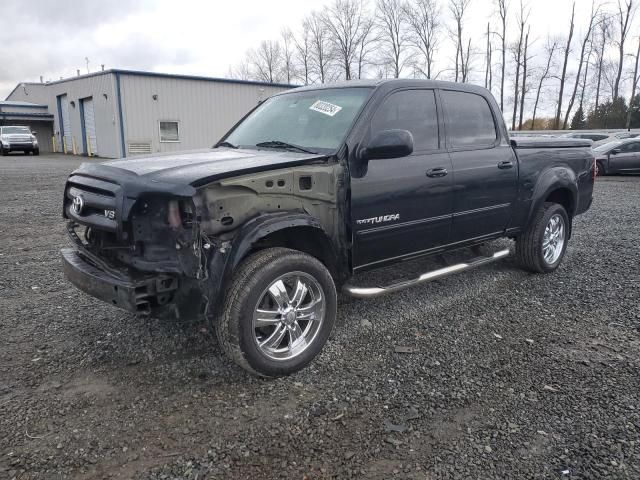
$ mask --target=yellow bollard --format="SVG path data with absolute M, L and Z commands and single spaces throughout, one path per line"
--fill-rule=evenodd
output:
M 66 137 L 64 136 L 62 137 L 63 149 L 63 153 L 66 154 L 67 154 L 67 146 Z
M 77 147 L 75 137 L 72 137 L 72 149 L 73 155 L 77 155 Z
M 89 135 L 88 134 L 86 135 L 87 153 L 89 157 L 92 157 L 93 155 L 91 147 L 91 143 Z
M 57 151 L 57 144 L 55 135 L 53 135 L 52 138 L 52 150 L 55 154 Z

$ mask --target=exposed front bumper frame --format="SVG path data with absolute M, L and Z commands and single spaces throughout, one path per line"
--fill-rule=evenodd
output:
M 63 270 L 66 278 L 78 288 L 88 294 L 113 305 L 134 313 L 149 314 L 155 309 L 165 306 L 172 301 L 174 291 L 178 289 L 178 281 L 176 277 L 160 274 L 135 277 L 123 273 L 117 273 L 112 270 L 108 272 L 99 268 L 77 250 L 73 248 L 65 248 L 61 250 L 63 265 Z

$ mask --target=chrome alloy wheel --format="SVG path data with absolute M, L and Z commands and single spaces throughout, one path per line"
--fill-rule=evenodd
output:
M 553 265 L 560 257 L 562 253 L 565 241 L 565 223 L 563 217 L 558 214 L 554 214 L 549 220 L 544 231 L 542 247 L 544 260 L 548 265 Z
M 278 277 L 268 288 L 263 291 L 254 310 L 253 321 L 254 338 L 258 347 L 263 354 L 273 360 L 288 360 L 302 353 L 312 344 L 321 328 L 325 315 L 326 301 L 319 282 L 309 274 L 302 272 L 291 272 Z

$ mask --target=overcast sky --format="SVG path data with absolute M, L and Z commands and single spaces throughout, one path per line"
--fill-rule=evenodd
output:
M 282 27 L 288 26 L 297 31 L 303 17 L 313 10 L 319 10 L 332 0 L 133 0 L 126 2 L 115 0 L 2 0 L 0 31 L 0 43 L 3 47 L 0 59 L 0 98 L 5 98 L 17 83 L 24 81 L 38 81 L 41 74 L 46 81 L 76 75 L 76 69 L 87 72 L 85 57 L 89 58 L 89 71 L 97 71 L 102 63 L 107 68 L 121 68 L 213 76 L 224 76 L 243 58 L 246 51 L 264 39 L 278 38 Z M 548 33 L 564 38 L 567 33 L 572 0 L 529 0 L 531 35 L 540 50 Z M 486 22 L 492 18 L 498 24 L 493 0 L 473 0 L 466 23 L 469 32 L 473 32 L 474 46 L 484 50 Z M 576 0 L 576 47 L 590 11 L 591 0 Z M 510 24 L 515 29 L 516 0 L 511 0 Z M 482 69 L 478 58 L 476 68 Z M 510 37 L 515 40 L 515 30 Z

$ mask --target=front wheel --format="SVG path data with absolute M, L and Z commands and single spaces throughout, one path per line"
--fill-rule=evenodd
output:
M 557 269 L 565 255 L 570 225 L 568 215 L 562 205 L 553 203 L 545 203 L 524 233 L 516 239 L 516 258 L 521 267 L 527 270 L 538 273 L 550 273 Z
M 597 176 L 603 176 L 607 175 L 607 172 L 603 162 L 598 161 L 596 164 L 597 168 Z
M 223 310 L 215 326 L 218 339 L 225 353 L 241 367 L 255 374 L 271 377 L 287 375 L 302 369 L 318 355 L 328 338 L 335 322 L 337 298 L 334 282 L 327 268 L 315 258 L 302 252 L 283 248 L 270 248 L 258 252 L 244 260 L 234 275 L 227 293 Z

